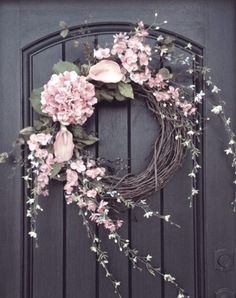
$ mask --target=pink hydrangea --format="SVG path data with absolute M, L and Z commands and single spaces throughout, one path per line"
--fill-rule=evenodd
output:
M 60 75 L 53 74 L 47 84 L 44 85 L 44 89 L 41 96 L 42 111 L 52 117 L 54 121 L 58 121 L 65 125 L 74 124 L 78 124 L 83 125 L 89 117 L 93 114 L 94 110 L 93 105 L 97 103 L 97 99 L 95 96 L 95 91 L 94 87 L 91 83 L 87 82 L 86 77 L 80 76 L 74 71 L 70 72 L 66 71 L 63 73 L 58 74 Z

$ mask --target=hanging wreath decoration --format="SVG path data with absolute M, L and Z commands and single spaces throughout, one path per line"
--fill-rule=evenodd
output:
M 36 217 L 41 208 L 39 204 L 39 197 L 48 195 L 49 180 L 56 179 L 64 182 L 65 198 L 68 204 L 75 203 L 78 207 L 89 236 L 92 240 L 91 250 L 97 254 L 97 259 L 106 272 L 106 277 L 110 279 L 118 297 L 122 297 L 119 291 L 120 282 L 115 279 L 109 270 L 107 254 L 103 253 L 101 241 L 91 227 L 90 222 L 95 222 L 98 226 L 102 226 L 109 231 L 108 236 L 130 260 L 134 268 L 140 269 L 143 265 L 153 275 L 160 275 L 177 288 L 177 298 L 189 297 L 172 276 L 151 265 L 151 255 L 140 256 L 138 251 L 130 246 L 129 241 L 122 238 L 118 232 L 123 223 L 119 216 L 119 207 L 143 209 L 145 218 L 155 216 L 171 224 L 178 226 L 170 219 L 170 215 L 163 215 L 151 208 L 146 200 L 150 195 L 164 187 L 181 165 L 188 151 L 192 154 L 193 170 L 188 174 L 192 182 L 192 189 L 189 198 L 191 202 L 198 193 L 196 177 L 200 168 L 198 161 L 200 152 L 196 145 L 201 134 L 203 120 L 198 112 L 205 94 L 202 90 L 194 94 L 195 84 L 185 87 L 176 85 L 174 78 L 175 74 L 165 67 L 157 69 L 150 67 L 154 56 L 174 64 L 179 63 L 187 65 L 187 73 L 202 76 L 206 85 L 211 88 L 212 93 L 216 94 L 221 91 L 212 81 L 207 68 L 197 64 L 192 68 L 187 58 L 174 56 L 174 40 L 169 36 L 159 36 L 153 48 L 145 42 L 147 37 L 155 24 L 147 28 L 141 20 L 131 32 L 115 34 L 111 48 L 103 48 L 99 47 L 89 54 L 88 64 L 77 65 L 66 61 L 60 61 L 54 65 L 52 77 L 42 88 L 33 90 L 30 98 L 32 106 L 38 117 L 33 126 L 21 129 L 16 144 L 29 148 L 25 157 L 20 163 L 25 169 L 24 179 L 29 190 L 27 200 L 28 209 L 27 214 L 31 221 L 31 229 L 28 234 L 37 240 Z M 154 145 L 152 158 L 147 168 L 141 173 L 137 175 L 128 174 L 122 178 L 111 172 L 104 159 L 96 158 L 89 153 L 87 147 L 100 141 L 95 135 L 87 132 L 83 124 L 94 114 L 95 106 L 102 100 L 110 101 L 139 100 L 145 101 L 147 107 L 155 117 L 161 128 Z M 223 102 L 219 100 L 212 108 L 212 112 L 222 118 L 230 142 L 224 153 L 234 156 L 232 166 L 236 168 L 236 155 L 235 136 L 230 127 L 230 119 L 225 116 Z M 61 35 L 64 37 L 70 32 L 63 21 Z M 0 155 L 0 161 L 5 162 L 11 154 L 5 152 Z M 186 48 L 191 54 L 191 44 L 187 44 Z M 235 211 L 236 202 L 234 199 L 232 203 Z M 116 208 L 116 216 L 111 212 Z

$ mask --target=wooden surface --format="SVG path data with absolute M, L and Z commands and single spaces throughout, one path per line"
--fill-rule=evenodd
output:
M 29 60 L 21 60 L 24 47 L 40 38 L 45 37 L 50 46 L 50 39 L 48 35 L 57 30 L 59 21 L 64 20 L 70 25 L 76 26 L 85 22 L 111 21 L 116 22 L 135 22 L 141 19 L 146 23 L 152 23 L 154 11 L 158 10 L 161 21 L 166 19 L 170 22 L 164 28 L 189 38 L 203 46 L 204 52 L 204 62 L 212 68 L 214 73 L 213 78 L 223 91 L 232 124 L 236 131 L 236 121 L 234 116 L 236 109 L 235 94 L 236 69 L 235 58 L 235 0 L 199 1 L 185 0 L 177 1 L 140 1 L 50 1 L 0 1 L 0 74 L 0 108 L 1 112 L 0 123 L 0 151 L 8 151 L 21 126 L 31 123 L 32 117 L 27 99 L 31 89 L 40 86 L 49 79 L 52 65 L 60 59 L 66 59 L 73 61 L 80 56 L 80 50 L 73 47 L 71 41 L 61 42 L 39 52 L 31 52 Z M 215 251 L 223 248 L 235 254 L 235 216 L 230 209 L 230 202 L 233 198 L 232 175 L 230 164 L 223 151 L 226 147 L 224 134 L 220 121 L 212 116 L 211 122 L 207 123 L 203 141 L 203 171 L 199 180 L 201 187 L 201 194 L 191 210 L 188 206 L 187 196 L 190 186 L 187 174 L 192 163 L 188 156 L 183 166 L 164 190 L 153 195 L 151 205 L 166 214 L 172 214 L 175 221 L 181 225 L 181 231 L 156 219 L 144 220 L 142 213 L 135 211 L 122 214 L 128 223 L 122 230 L 123 237 L 129 237 L 133 246 L 139 249 L 142 254 L 150 253 L 156 266 L 160 266 L 167 273 L 173 273 L 192 298 L 214 298 L 218 290 L 224 288 L 234 293 L 236 289 L 235 266 L 229 271 L 215 270 Z M 27 235 L 27 227 L 24 210 L 24 193 L 20 179 L 21 171 L 16 169 L 13 177 L 11 168 L 12 164 L 0 166 L 0 198 L 1 202 L 0 223 L 0 298 L 115 298 L 112 288 L 97 265 L 94 256 L 89 249 L 90 243 L 75 206 L 66 206 L 63 197 L 62 186 L 58 183 L 53 183 L 50 190 L 50 197 L 40 200 L 44 211 L 39 218 L 38 226 L 40 248 L 34 249 Z M 95 154 L 112 159 L 119 157 L 129 160 L 132 172 L 137 173 L 145 168 L 150 157 L 150 149 L 159 130 L 158 125 L 141 101 L 135 101 L 131 103 L 121 103 L 111 106 L 105 103 L 100 106 L 88 126 L 97 132 L 101 141 L 98 147 L 92 149 Z M 128 261 L 111 242 L 105 239 L 104 231 L 100 228 L 98 232 L 104 240 L 104 244 L 111 257 L 111 268 L 115 275 L 122 283 L 121 289 L 125 298 L 176 298 L 176 291 L 160 279 L 132 270 Z M 100 36 L 97 42 L 102 43 L 111 40 L 111 36 Z M 93 36 L 87 40 L 93 42 Z M 222 295 L 217 297 L 235 297 Z M 208 116 L 208 105 L 205 109 Z

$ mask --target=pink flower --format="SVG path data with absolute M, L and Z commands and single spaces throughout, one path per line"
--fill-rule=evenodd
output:
M 96 210 L 97 206 L 93 201 L 89 200 L 87 205 L 87 209 L 94 212 Z
M 79 173 L 81 173 L 85 171 L 86 169 L 86 167 L 83 161 L 84 160 L 77 160 L 76 162 L 72 162 L 70 166 L 71 168 L 71 169 L 75 170 Z
M 66 192 L 66 194 L 70 195 L 72 193 L 73 189 L 73 187 L 78 185 L 78 176 L 77 172 L 70 169 L 67 169 L 66 172 L 66 179 L 67 181 L 64 187 L 64 189 Z
M 88 190 L 86 194 L 88 196 L 86 197 L 92 198 L 96 198 L 97 194 L 97 191 L 94 189 L 90 190 Z
M 151 88 L 155 87 L 159 87 L 161 88 L 165 87 L 166 83 L 165 83 L 162 75 L 160 74 L 156 74 L 155 78 L 153 78 L 151 77 L 148 82 L 149 87 Z
M 38 133 L 40 134 L 32 134 L 27 142 L 27 143 L 31 152 L 32 151 L 38 150 L 40 145 L 45 146 L 49 143 L 52 137 L 52 135 L 43 133 Z
M 90 78 L 94 80 L 99 81 L 106 83 L 116 83 L 122 80 L 123 76 L 119 64 L 116 63 L 116 62 L 109 60 L 103 60 L 99 62 L 91 67 L 89 73 L 88 78 Z
M 74 146 L 73 140 L 73 136 L 71 132 L 69 132 L 65 126 L 61 126 L 61 128 L 59 132 L 57 133 L 55 142 L 54 143 L 54 152 L 57 162 L 61 163 L 69 160 L 72 158 Z
M 157 91 L 152 94 L 155 96 L 156 100 L 160 102 L 161 101 L 168 101 L 171 97 L 167 92 L 161 91 L 157 92 L 159 91 Z
M 51 78 L 48 83 L 44 85 L 44 89 L 41 96 L 42 111 L 52 117 L 54 121 L 58 121 L 65 125 L 74 124 L 78 124 L 82 125 L 86 122 L 87 118 L 91 116 L 94 110 L 93 105 L 97 103 L 97 100 L 95 96 L 95 88 L 91 83 L 87 82 L 86 77 L 80 76 L 74 71 L 70 72 L 66 71 L 63 73 L 58 74 L 60 75 L 53 74 Z
M 138 55 L 139 59 L 139 63 L 141 66 L 145 65 L 143 66 L 147 66 L 149 62 L 149 58 L 148 58 L 147 54 L 146 54 L 142 52 L 141 51 Z
M 174 88 L 173 86 L 169 86 L 169 90 L 167 91 L 170 95 L 171 93 L 172 98 L 176 100 L 179 98 L 179 88 Z
M 108 203 L 108 202 L 103 201 L 102 199 L 99 204 L 98 209 L 97 208 L 98 213 L 103 213 L 107 207 Z
M 89 169 L 86 171 L 86 175 L 91 178 L 94 179 L 98 177 L 99 176 L 101 177 L 105 175 L 105 168 L 101 167 L 98 167 L 96 168 Z
M 94 50 L 94 57 L 100 60 L 106 58 L 108 58 L 110 55 L 110 49 L 108 48 L 99 48 L 98 50 Z

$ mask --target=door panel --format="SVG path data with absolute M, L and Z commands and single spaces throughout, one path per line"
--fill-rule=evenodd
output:
M 0 90 L 1 97 L 0 106 L 2 113 L 0 118 L 1 136 L 0 151 L 8 151 L 19 129 L 32 121 L 34 116 L 29 107 L 28 99 L 31 89 L 42 86 L 49 78 L 52 65 L 60 59 L 74 61 L 81 57 L 81 47 L 75 48 L 72 41 L 58 41 L 51 33 L 56 31 L 59 21 L 64 20 L 71 26 L 77 26 L 85 22 L 135 22 L 141 19 L 146 23 L 152 23 L 154 11 L 158 10 L 161 20 L 169 20 L 165 28 L 175 33 L 190 39 L 203 46 L 204 63 L 212 68 L 214 74 L 213 78 L 223 91 L 232 124 L 236 131 L 236 121 L 233 116 L 236 106 L 234 84 L 236 78 L 235 51 L 235 1 L 191 1 L 184 0 L 178 1 L 106 1 L 71 1 L 0 1 L 0 23 L 1 27 L 0 44 L 1 73 Z M 174 221 L 181 225 L 179 229 L 154 219 L 144 220 L 142 213 L 137 210 L 121 213 L 127 223 L 122 230 L 123 237 L 130 239 L 133 246 L 139 249 L 141 254 L 150 253 L 156 266 L 160 266 L 163 271 L 174 275 L 192 298 L 214 298 L 216 292 L 223 288 L 236 293 L 235 268 L 228 270 L 216 270 L 220 249 L 229 254 L 235 253 L 235 217 L 229 205 L 233 197 L 232 176 L 230 165 L 223 152 L 226 146 L 224 133 L 219 120 L 213 117 L 207 125 L 202 144 L 203 153 L 201 159 L 203 170 L 199 178 L 200 195 L 191 209 L 187 198 L 191 185 L 187 175 L 191 166 L 190 156 L 186 159 L 183 165 L 164 190 L 152 196 L 151 205 L 165 214 L 171 214 Z M 27 223 L 25 218 L 24 191 L 20 178 L 22 172 L 17 169 L 12 179 L 12 163 L 0 167 L 1 178 L 0 253 L 1 268 L 0 273 L 0 296 L 4 298 L 114 298 L 113 290 L 89 249 L 90 243 L 75 206 L 65 206 L 62 186 L 57 182 L 53 183 L 50 189 L 50 197 L 40 200 L 44 211 L 38 218 L 39 248 L 35 249 L 27 234 Z M 111 160 L 120 157 L 128 163 L 130 172 L 137 173 L 144 169 L 150 158 L 151 147 L 160 128 L 141 101 L 128 103 L 118 103 L 111 106 L 107 103 L 100 105 L 88 124 L 88 128 L 96 132 L 100 139 L 99 145 L 91 149 L 95 155 Z M 153 297 L 169 298 L 176 297 L 176 291 L 161 279 L 156 279 L 146 273 L 132 270 L 130 263 L 106 237 L 105 232 L 100 228 L 97 233 L 103 239 L 103 243 L 111 258 L 110 266 L 116 278 L 122 281 L 121 290 L 125 298 L 136 298 Z M 97 42 L 102 45 L 111 41 L 112 34 L 85 37 L 90 44 Z M 209 108 L 206 104 L 202 112 L 207 116 Z M 185 85 L 191 83 L 184 80 Z

